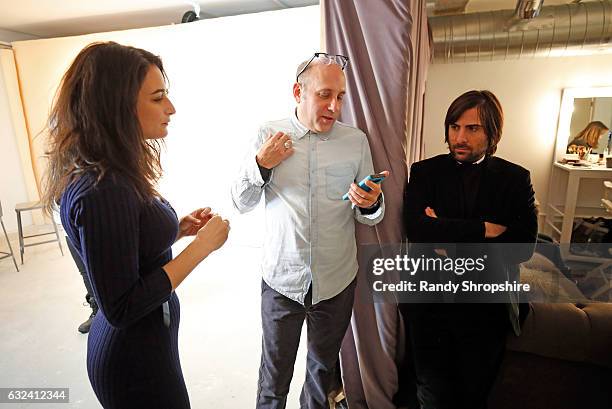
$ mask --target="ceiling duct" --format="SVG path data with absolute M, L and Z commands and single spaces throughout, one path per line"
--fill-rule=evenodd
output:
M 426 7 L 428 11 L 428 15 L 444 15 L 461 13 L 465 11 L 467 4 L 470 0 L 428 0 L 426 3 Z
M 544 0 L 518 0 L 517 5 L 515 9 L 515 18 L 522 19 L 530 19 L 534 18 L 538 16 L 542 7 Z
M 541 1 L 519 1 L 515 10 L 506 10 L 434 17 L 428 18 L 433 44 L 434 63 L 440 63 L 495 60 L 590 54 L 605 52 L 612 53 L 612 0 L 606 0 L 541 7 Z M 519 13 L 523 11 L 527 14 L 537 15 L 536 9 L 540 10 L 539 17 L 524 19 L 519 18 Z M 526 7 L 518 8 L 522 3 Z

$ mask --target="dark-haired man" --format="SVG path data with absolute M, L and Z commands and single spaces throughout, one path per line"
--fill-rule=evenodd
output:
M 508 161 L 493 156 L 501 138 L 503 125 L 503 111 L 497 98 L 489 91 L 469 91 L 458 97 L 449 107 L 445 120 L 445 139 L 450 153 L 413 163 L 405 196 L 405 222 L 408 240 L 413 243 L 521 243 L 513 247 L 512 253 L 488 261 L 485 274 L 499 276 L 516 276 L 519 263 L 528 260 L 532 255 L 537 232 L 537 217 L 529 171 Z M 516 333 L 520 332 L 518 306 L 516 299 L 509 298 L 507 303 L 401 304 L 400 309 L 407 324 L 410 348 L 415 368 L 418 400 L 422 409 L 466 408 L 475 409 L 486 407 L 488 394 L 497 374 L 503 355 L 507 330 L 512 327 Z

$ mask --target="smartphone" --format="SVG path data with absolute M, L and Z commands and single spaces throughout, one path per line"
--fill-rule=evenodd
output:
M 379 184 L 385 179 L 385 175 L 381 173 L 377 173 L 379 174 L 373 174 L 366 176 L 363 180 L 359 182 L 358 186 L 367 192 L 371 191 L 371 188 L 364 183 L 368 180 L 374 181 L 372 182 Z M 341 198 L 344 200 L 349 200 L 349 196 L 348 192 Z

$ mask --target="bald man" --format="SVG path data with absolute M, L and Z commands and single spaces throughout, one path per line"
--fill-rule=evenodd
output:
M 316 53 L 298 67 L 293 92 L 297 106 L 289 118 L 264 124 L 252 145 L 239 176 L 231 188 L 234 206 L 242 213 L 252 210 L 263 196 L 265 201 L 266 227 L 262 268 L 261 309 L 263 332 L 262 352 L 256 408 L 261 409 L 280 409 L 285 407 L 304 319 L 307 324 L 307 372 L 300 399 L 301 409 L 329 409 L 328 396 L 336 386 L 336 367 L 340 346 L 350 320 L 354 296 L 357 267 L 354 221 L 372 226 L 383 219 L 384 203 L 380 185 L 368 181 L 369 191 L 362 189 L 355 184 L 374 171 L 367 136 L 360 130 L 337 121 L 341 111 L 346 85 L 344 73 L 348 60 L 345 56 Z M 347 191 L 349 200 L 341 199 Z

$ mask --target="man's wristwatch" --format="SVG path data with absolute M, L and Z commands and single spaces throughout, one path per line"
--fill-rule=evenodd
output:
M 369 207 L 368 208 L 368 209 L 372 209 L 381 204 L 381 194 L 379 194 L 376 201 Z
M 371 210 L 375 209 L 381 205 L 382 201 L 381 202 L 382 194 L 379 194 L 376 201 L 370 206 L 366 208 L 362 208 L 362 210 Z

